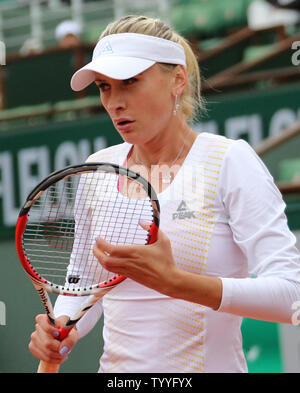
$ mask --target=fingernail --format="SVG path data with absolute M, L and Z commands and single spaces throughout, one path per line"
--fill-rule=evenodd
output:
M 59 353 L 62 355 L 68 354 L 67 353 L 69 350 L 70 349 L 66 346 L 64 346 L 60 349 Z
M 55 330 L 51 332 L 53 333 L 52 334 L 54 338 L 55 338 L 59 337 L 59 332 Z

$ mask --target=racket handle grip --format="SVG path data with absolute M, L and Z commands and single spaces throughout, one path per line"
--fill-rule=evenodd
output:
M 59 371 L 60 365 L 58 364 L 49 363 L 41 360 L 38 367 L 37 373 L 58 373 Z M 57 340 L 61 341 L 65 339 L 68 335 L 70 333 L 71 329 L 67 329 L 63 327 L 58 329 L 57 329 L 59 333 Z
M 62 328 L 58 328 L 57 330 L 59 333 L 59 335 L 57 339 L 60 341 L 63 341 L 69 334 L 72 329 L 72 327 L 67 329 L 63 327 Z
M 58 364 L 49 363 L 44 361 L 40 361 L 38 368 L 37 373 L 58 373 L 59 371 L 60 365 Z

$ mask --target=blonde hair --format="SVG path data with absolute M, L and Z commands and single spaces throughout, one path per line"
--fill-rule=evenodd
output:
M 101 35 L 99 40 L 108 35 L 123 33 L 135 33 L 144 34 L 166 39 L 180 44 L 183 46 L 186 54 L 188 82 L 181 96 L 180 101 L 182 111 L 184 118 L 188 121 L 193 121 L 195 118 L 198 111 L 203 108 L 203 101 L 201 95 L 201 83 L 200 72 L 197 60 L 190 45 L 187 40 L 171 29 L 170 27 L 160 20 L 145 16 L 129 15 L 123 17 L 118 20 L 113 22 L 108 25 Z M 172 71 L 176 65 L 170 64 L 160 64 L 164 70 Z

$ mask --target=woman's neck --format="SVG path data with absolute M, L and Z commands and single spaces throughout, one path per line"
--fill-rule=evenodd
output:
M 134 145 L 132 154 L 131 156 L 137 165 L 143 165 L 150 168 L 153 165 L 159 165 L 166 164 L 171 166 L 182 162 L 188 153 L 196 138 L 197 133 L 190 129 L 189 125 L 186 125 L 174 134 L 174 132 L 161 134 L 156 138 L 143 144 L 138 145 Z

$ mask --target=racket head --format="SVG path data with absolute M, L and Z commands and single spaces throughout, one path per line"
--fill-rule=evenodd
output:
M 22 265 L 32 280 L 42 286 L 48 291 L 58 294 L 74 296 L 84 296 L 98 293 L 113 287 L 123 281 L 126 277 L 121 275 L 105 271 L 92 253 L 97 237 L 101 236 L 107 241 L 113 244 L 151 244 L 156 240 L 158 231 L 160 210 L 158 199 L 154 190 L 150 183 L 137 173 L 127 168 L 109 163 L 93 163 L 71 166 L 53 173 L 36 186 L 27 199 L 20 211 L 15 234 L 17 252 Z M 148 231 L 141 227 L 140 222 L 145 222 L 150 225 Z

